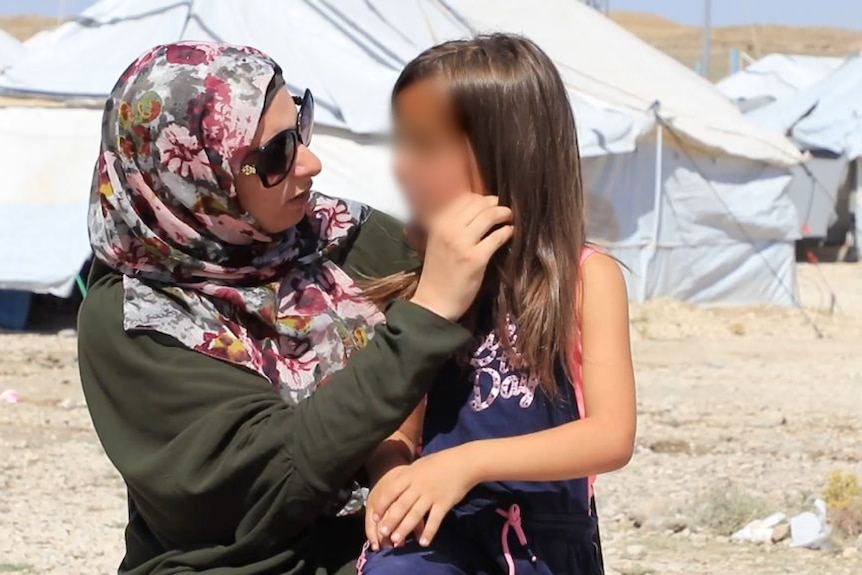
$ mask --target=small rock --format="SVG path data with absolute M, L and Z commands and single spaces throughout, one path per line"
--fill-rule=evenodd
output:
M 646 520 L 644 525 L 651 530 L 664 532 L 679 533 L 688 527 L 688 521 L 685 517 L 678 515 L 674 516 L 663 516 L 651 517 Z
M 75 329 L 71 328 L 65 328 L 56 333 L 59 337 L 63 337 L 67 338 L 71 337 L 75 337 L 77 336 L 77 332 Z
M 643 559 L 646 555 L 647 551 L 645 546 L 641 545 L 630 545 L 625 548 L 624 556 L 630 559 Z
M 643 565 L 639 563 L 624 563 L 618 567 L 620 575 L 650 575 L 654 573 L 654 570 L 649 567 Z
M 638 510 L 628 514 L 633 526 L 638 529 L 642 528 L 648 520 L 648 515 L 646 512 Z
M 771 428 L 781 426 L 787 423 L 786 417 L 780 412 L 765 412 L 767 413 L 760 414 L 758 418 L 754 420 L 751 424 L 752 427 L 761 428 Z
M 58 408 L 66 410 L 70 410 L 84 408 L 86 407 L 86 403 L 83 401 L 78 401 L 71 399 L 67 398 L 58 403 Z
M 790 525 L 787 523 L 783 523 L 776 526 L 773 530 L 771 538 L 772 543 L 778 543 L 787 539 L 790 535 Z
M 842 552 L 842 557 L 845 558 L 852 558 L 856 556 L 859 552 L 859 550 L 855 547 L 846 547 Z

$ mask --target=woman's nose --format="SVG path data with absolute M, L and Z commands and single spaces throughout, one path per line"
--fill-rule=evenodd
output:
M 301 178 L 307 178 L 316 176 L 320 173 L 322 166 L 320 159 L 305 145 L 300 145 L 297 151 L 297 155 L 294 170 L 294 176 Z

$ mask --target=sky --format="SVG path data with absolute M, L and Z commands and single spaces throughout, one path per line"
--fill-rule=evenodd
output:
M 712 18 L 714 25 L 776 24 L 791 25 L 835 26 L 862 30 L 862 0 L 712 0 Z M 629 10 L 653 13 L 667 17 L 685 24 L 701 24 L 704 0 L 609 0 L 611 10 Z M 71 16 L 91 4 L 93 0 L 0 0 L 0 15 L 31 14 Z

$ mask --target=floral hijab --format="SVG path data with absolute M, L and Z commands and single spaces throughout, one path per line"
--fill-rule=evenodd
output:
M 124 275 L 124 329 L 150 330 L 169 335 L 192 350 L 253 370 L 267 378 L 286 401 L 294 404 L 309 396 L 329 375 L 343 367 L 350 353 L 366 344 L 374 326 L 384 320 L 378 309 L 363 297 L 357 285 L 326 256 L 358 230 L 368 208 L 315 194 L 309 202 L 304 222 L 279 236 L 265 235 L 237 201 L 233 174 L 248 151 L 264 109 L 268 86 L 281 71 L 269 57 L 251 48 L 202 43 L 179 43 L 154 48 L 135 61 L 122 75 L 105 107 L 101 148 L 94 179 L 89 216 L 90 241 L 97 257 Z

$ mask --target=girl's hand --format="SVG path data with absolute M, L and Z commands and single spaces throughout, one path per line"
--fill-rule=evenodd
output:
M 451 321 L 458 321 L 473 302 L 481 286 L 486 268 L 491 258 L 497 250 L 510 240 L 513 234 L 511 209 L 499 205 L 498 197 L 465 193 L 444 210 L 430 225 L 425 249 L 423 270 L 415 294 L 411 301 Z
M 390 493 L 398 489 L 397 485 L 401 484 L 400 476 L 409 468 L 410 462 L 405 462 L 391 468 L 379 477 L 372 488 L 366 502 L 365 527 L 366 537 L 373 551 L 377 551 L 382 547 L 394 546 L 389 536 L 380 535 L 378 521 L 385 511 L 379 512 L 380 506 L 379 501 L 383 494 Z
M 377 541 L 388 537 L 395 546 L 402 545 L 409 534 L 414 533 L 422 546 L 429 546 L 447 513 L 457 504 L 476 483 L 469 462 L 463 455 L 463 451 L 457 447 L 421 458 L 409 466 L 402 467 L 380 482 L 371 493 L 372 503 L 368 514 L 377 529 Z M 367 518 L 366 529 L 369 524 Z

